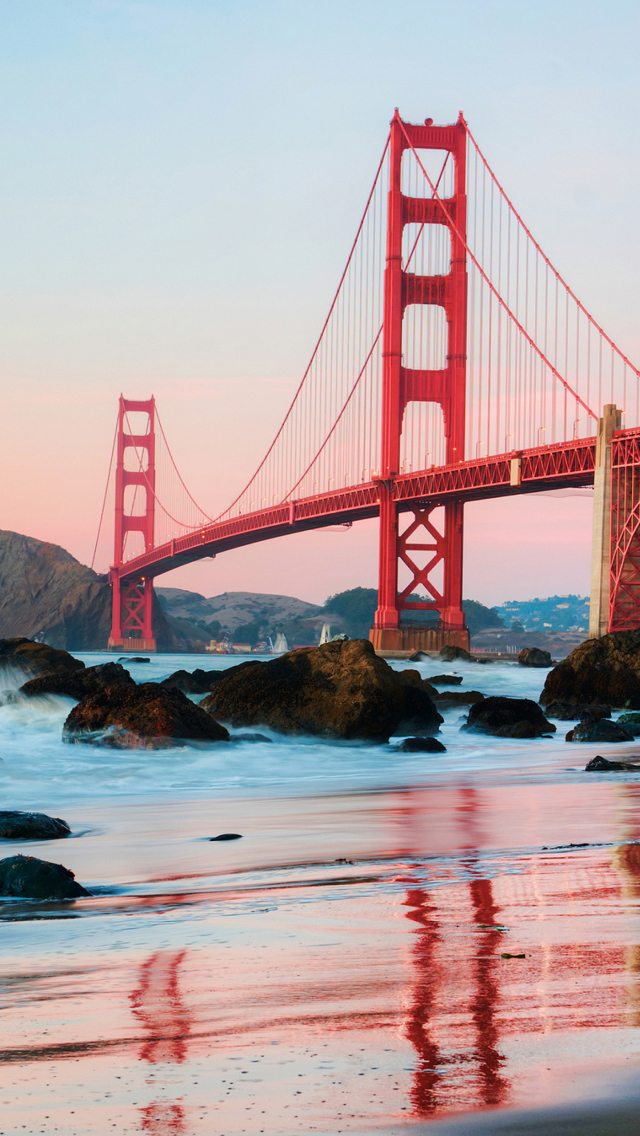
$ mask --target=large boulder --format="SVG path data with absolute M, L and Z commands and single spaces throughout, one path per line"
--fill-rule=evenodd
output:
M 54 674 L 70 674 L 83 670 L 86 665 L 64 650 L 56 649 L 25 637 L 8 639 L 0 639 L 0 668 L 15 668 L 35 676 Z
M 26 839 L 34 840 L 43 839 L 57 839 L 69 836 L 71 831 L 67 823 L 59 818 L 50 817 L 46 814 L 16 811 L 0 811 L 0 838 L 9 840 Z
M 539 668 L 548 668 L 553 666 L 550 652 L 541 649 L 536 647 L 524 648 L 519 652 L 518 660 L 519 665 L 528 667 Z
M 587 640 L 574 649 L 566 659 L 551 670 L 547 676 L 540 701 L 545 706 L 554 701 L 588 704 L 597 703 L 640 710 L 640 630 L 610 633 L 598 639 Z
M 462 728 L 470 731 L 517 739 L 525 739 L 538 737 L 555 732 L 556 726 L 548 722 L 538 704 L 531 700 L 496 696 L 486 698 L 471 707 L 467 721 Z
M 595 743 L 608 742 L 615 743 L 628 742 L 634 740 L 634 733 L 610 719 L 583 718 L 575 727 L 566 734 L 566 742 L 586 742 Z
M 467 691 L 445 691 L 437 691 L 434 700 L 437 704 L 446 702 L 452 704 L 473 705 L 484 700 L 484 696 L 481 692 L 473 690 Z
M 267 726 L 286 734 L 310 734 L 328 738 L 374 741 L 386 741 L 395 733 L 434 734 L 442 721 L 429 694 L 429 686 L 416 671 L 395 671 L 382 659 L 377 657 L 372 645 L 367 639 L 332 642 L 315 648 L 303 648 L 266 662 L 252 662 L 225 672 L 216 689 L 199 704 L 221 720 L 236 726 Z
M 27 681 L 20 689 L 20 693 L 29 696 L 53 694 L 66 696 L 79 700 L 97 692 L 107 686 L 125 686 L 132 687 L 136 685 L 130 674 L 120 663 L 109 662 L 77 671 L 44 675 Z
M 95 693 L 83 699 L 68 715 L 63 728 L 63 740 L 69 742 L 96 742 L 121 748 L 138 747 L 156 748 L 187 740 L 214 742 L 230 740 L 228 731 L 214 720 L 212 716 L 193 703 L 179 690 L 163 688 L 158 683 L 145 683 L 102 687 Z
M 29 856 L 17 855 L 0 860 L 0 895 L 41 900 L 64 900 L 90 896 L 90 893 L 77 883 L 73 872 L 63 866 Z

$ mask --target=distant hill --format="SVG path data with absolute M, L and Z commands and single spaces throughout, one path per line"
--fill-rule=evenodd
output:
M 318 640 L 322 609 L 318 606 L 296 598 L 277 594 L 246 592 L 228 592 L 207 598 L 198 593 L 181 589 L 157 587 L 156 593 L 164 612 L 189 634 L 196 634 L 208 640 L 226 633 L 236 642 L 248 642 L 254 645 L 260 640 L 283 630 L 290 644 L 312 644 Z
M 79 562 L 62 547 L 9 531 L 0 530 L 0 638 L 24 636 L 67 650 L 100 650 L 106 648 L 111 626 L 111 590 L 105 578 Z M 154 618 L 158 648 L 165 650 L 188 650 L 195 640 L 164 614 L 158 603 Z

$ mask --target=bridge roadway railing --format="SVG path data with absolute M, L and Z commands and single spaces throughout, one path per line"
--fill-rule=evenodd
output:
M 400 475 L 393 480 L 394 494 L 400 512 L 418 504 L 434 506 L 452 498 L 467 501 L 593 484 L 594 477 L 596 438 L 592 437 L 458 463 Z M 375 517 L 379 511 L 379 481 L 374 481 L 273 506 L 266 509 L 218 521 L 177 538 L 111 569 L 109 578 L 119 577 L 121 581 L 153 577 L 185 564 L 245 545 L 319 527 Z M 640 433 L 636 430 L 619 432 L 620 436 Z

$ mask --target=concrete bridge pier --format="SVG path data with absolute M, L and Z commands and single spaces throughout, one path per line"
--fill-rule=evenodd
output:
M 609 631 L 610 586 L 612 483 L 612 434 L 621 428 L 622 412 L 613 404 L 606 404 L 603 409 L 603 417 L 598 420 L 598 428 L 595 461 L 591 580 L 589 628 L 589 638 L 599 638 Z

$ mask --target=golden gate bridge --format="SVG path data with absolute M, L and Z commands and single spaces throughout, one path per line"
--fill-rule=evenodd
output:
M 174 461 L 154 400 L 120 399 L 110 474 L 115 461 L 115 544 L 109 579 L 113 590 L 112 649 L 153 649 L 153 580 L 162 573 L 225 550 L 305 530 L 373 517 L 380 518 L 378 607 L 370 637 L 378 650 L 427 649 L 469 642 L 462 605 L 464 502 L 589 484 L 595 487 L 590 635 L 640 626 L 640 372 L 592 317 L 537 243 L 487 162 L 461 112 L 455 125 L 407 124 L 396 110 L 356 235 L 311 358 L 275 438 L 249 482 L 223 513 L 212 517 L 194 500 Z

